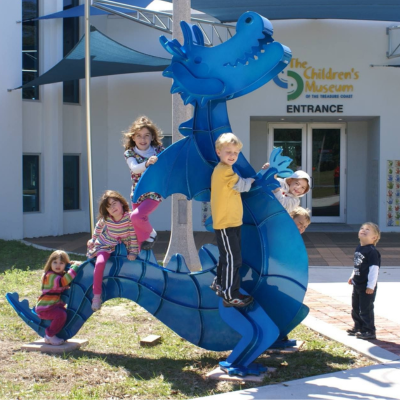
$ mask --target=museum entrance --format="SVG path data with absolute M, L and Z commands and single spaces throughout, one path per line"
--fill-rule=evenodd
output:
M 312 216 L 312 222 L 334 222 L 341 223 L 346 222 L 346 207 L 345 200 L 346 182 L 345 175 L 346 171 L 345 158 L 346 149 L 345 130 L 346 125 L 341 123 L 314 123 L 304 124 L 293 123 L 289 124 L 269 124 L 269 141 L 268 146 L 270 150 L 274 147 L 282 147 L 284 155 L 289 156 L 293 160 L 289 168 L 295 171 L 301 169 L 306 171 L 312 177 L 313 189 L 301 199 L 301 206 L 310 208 Z

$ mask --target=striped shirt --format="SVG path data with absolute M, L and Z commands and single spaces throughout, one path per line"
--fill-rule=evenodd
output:
M 91 258 L 95 257 L 100 252 L 112 253 L 120 242 L 124 243 L 127 249 L 128 255 L 134 254 L 138 254 L 139 250 L 136 235 L 132 225 L 129 212 L 125 212 L 119 221 L 115 221 L 110 217 L 99 219 L 95 227 L 92 239 L 94 246 L 90 249 L 88 249 L 87 256 Z
M 75 262 L 71 264 L 69 270 L 64 274 L 58 274 L 50 270 L 43 276 L 42 281 L 42 295 L 38 299 L 35 309 L 37 313 L 41 312 L 46 311 L 55 306 L 63 305 L 64 307 L 65 303 L 61 299 L 61 295 L 65 290 L 69 289 L 69 285 L 76 276 L 78 270 L 81 263 Z

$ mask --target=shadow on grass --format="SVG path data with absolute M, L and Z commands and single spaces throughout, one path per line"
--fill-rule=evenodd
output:
M 71 358 L 78 359 L 82 357 L 90 359 L 100 359 L 113 367 L 123 367 L 129 376 L 139 381 L 148 381 L 158 377 L 162 376 L 164 382 L 168 382 L 171 386 L 171 390 L 180 392 L 188 396 L 200 397 L 221 392 L 217 387 L 218 381 L 206 379 L 206 373 L 218 367 L 218 362 L 223 360 L 222 358 L 218 360 L 212 357 L 203 355 L 195 359 L 183 358 L 185 359 L 174 359 L 165 357 L 155 358 L 138 357 L 112 353 L 98 353 L 90 351 L 78 350 L 64 356 L 65 359 Z M 244 386 L 239 382 L 232 382 L 233 386 L 233 390 L 239 390 Z M 245 387 L 254 387 L 259 385 L 253 384 L 249 384 Z
M 177 390 L 188 396 L 204 396 L 221 391 L 217 387 L 218 381 L 206 379 L 206 373 L 217 367 L 220 360 L 224 362 L 225 358 L 217 358 L 206 355 L 200 355 L 196 358 L 174 359 L 163 357 L 155 359 L 112 353 L 97 353 L 92 351 L 78 350 L 63 356 L 67 359 L 71 358 L 76 359 L 82 358 L 99 359 L 113 367 L 123 367 L 131 377 L 141 381 L 150 380 L 162 375 L 164 381 L 170 382 L 172 390 Z M 346 357 L 330 354 L 322 350 L 309 350 L 291 354 L 282 354 L 262 355 L 255 361 L 267 367 L 278 369 L 273 376 L 266 376 L 261 384 L 246 381 L 246 388 L 254 387 L 282 382 L 346 370 L 357 360 L 353 356 Z M 240 382 L 231 382 L 234 387 L 232 390 L 238 390 L 244 387 Z
M 8 241 L 0 240 L 0 274 L 12 268 L 25 271 L 28 270 L 42 270 L 48 258 L 53 251 L 40 250 L 15 240 Z M 84 260 L 87 258 L 73 255 L 70 257 L 75 260 Z

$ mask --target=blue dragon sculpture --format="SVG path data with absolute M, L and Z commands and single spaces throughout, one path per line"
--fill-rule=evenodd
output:
M 166 267 L 159 267 L 152 251 L 142 251 L 135 261 L 127 260 L 125 247 L 119 246 L 109 260 L 104 273 L 103 286 L 103 301 L 118 297 L 128 298 L 140 305 L 182 337 L 194 344 L 205 349 L 219 351 L 233 350 L 227 360 L 219 364 L 230 374 L 259 374 L 263 369 L 252 362 L 263 352 L 278 340 L 284 337 L 306 317 L 308 309 L 303 303 L 308 281 L 308 260 L 303 241 L 293 221 L 271 192 L 279 185 L 273 176 L 278 172 L 282 177 L 291 173 L 287 167 L 291 160 L 281 155 L 281 149 L 275 149 L 271 156 L 269 169 L 256 173 L 242 154 L 234 166 L 239 176 L 256 178 L 250 192 L 242 194 L 244 213 L 242 232 L 242 249 L 243 265 L 241 269 L 242 289 L 254 297 L 254 304 L 244 309 L 222 307 L 222 301 L 209 287 L 215 276 L 219 255 L 216 246 L 206 244 L 198 251 L 203 271 L 190 272 L 181 254 L 174 255 Z M 272 40 L 273 27 L 267 19 L 253 12 L 246 12 L 237 22 L 237 33 L 229 41 L 212 48 L 205 47 L 202 33 L 198 27 L 181 22 L 184 44 L 161 37 L 160 41 L 164 48 L 173 55 L 171 64 L 162 74 L 173 79 L 171 93 L 180 93 L 184 103 L 194 105 L 193 118 L 180 126 L 180 131 L 185 137 L 168 148 L 159 156 L 158 162 L 147 170 L 137 185 L 134 200 L 147 191 L 158 192 L 165 198 L 174 193 L 182 193 L 189 199 L 209 201 L 211 176 L 214 166 L 219 162 L 213 144 L 220 134 L 231 131 L 226 102 L 255 90 L 273 78 L 286 67 L 291 58 L 290 49 Z M 91 314 L 92 285 L 94 263 L 87 260 L 81 267 L 69 290 L 62 296 L 67 305 L 68 321 L 59 336 L 65 339 L 73 338 Z M 5 296 L 21 318 L 42 337 L 48 322 L 41 320 L 29 306 L 27 299 L 20 302 L 17 292 Z

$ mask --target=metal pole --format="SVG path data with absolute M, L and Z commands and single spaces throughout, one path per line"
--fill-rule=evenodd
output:
M 171 236 L 169 246 L 163 262 L 164 265 L 167 265 L 172 256 L 179 252 L 185 258 L 186 264 L 191 271 L 196 271 L 201 269 L 200 261 L 197 252 L 193 234 L 192 219 L 192 202 L 187 200 L 185 196 L 181 194 L 174 194 L 172 197 Z M 188 120 L 192 117 L 192 108 L 184 105 L 178 93 L 172 95 L 172 133 L 173 143 L 183 138 L 178 129 L 181 123 Z M 180 28 L 180 20 L 190 21 L 190 0 L 173 0 L 173 37 L 183 44 L 183 35 Z
M 90 225 L 90 230 L 91 234 L 93 234 L 95 219 L 94 221 L 93 198 L 92 168 L 91 139 L 91 100 L 90 96 L 91 92 L 90 86 L 91 80 L 91 68 L 90 45 L 90 10 L 91 0 L 85 0 L 85 77 L 86 99 L 86 115 L 87 159 L 88 167 L 89 201 Z

